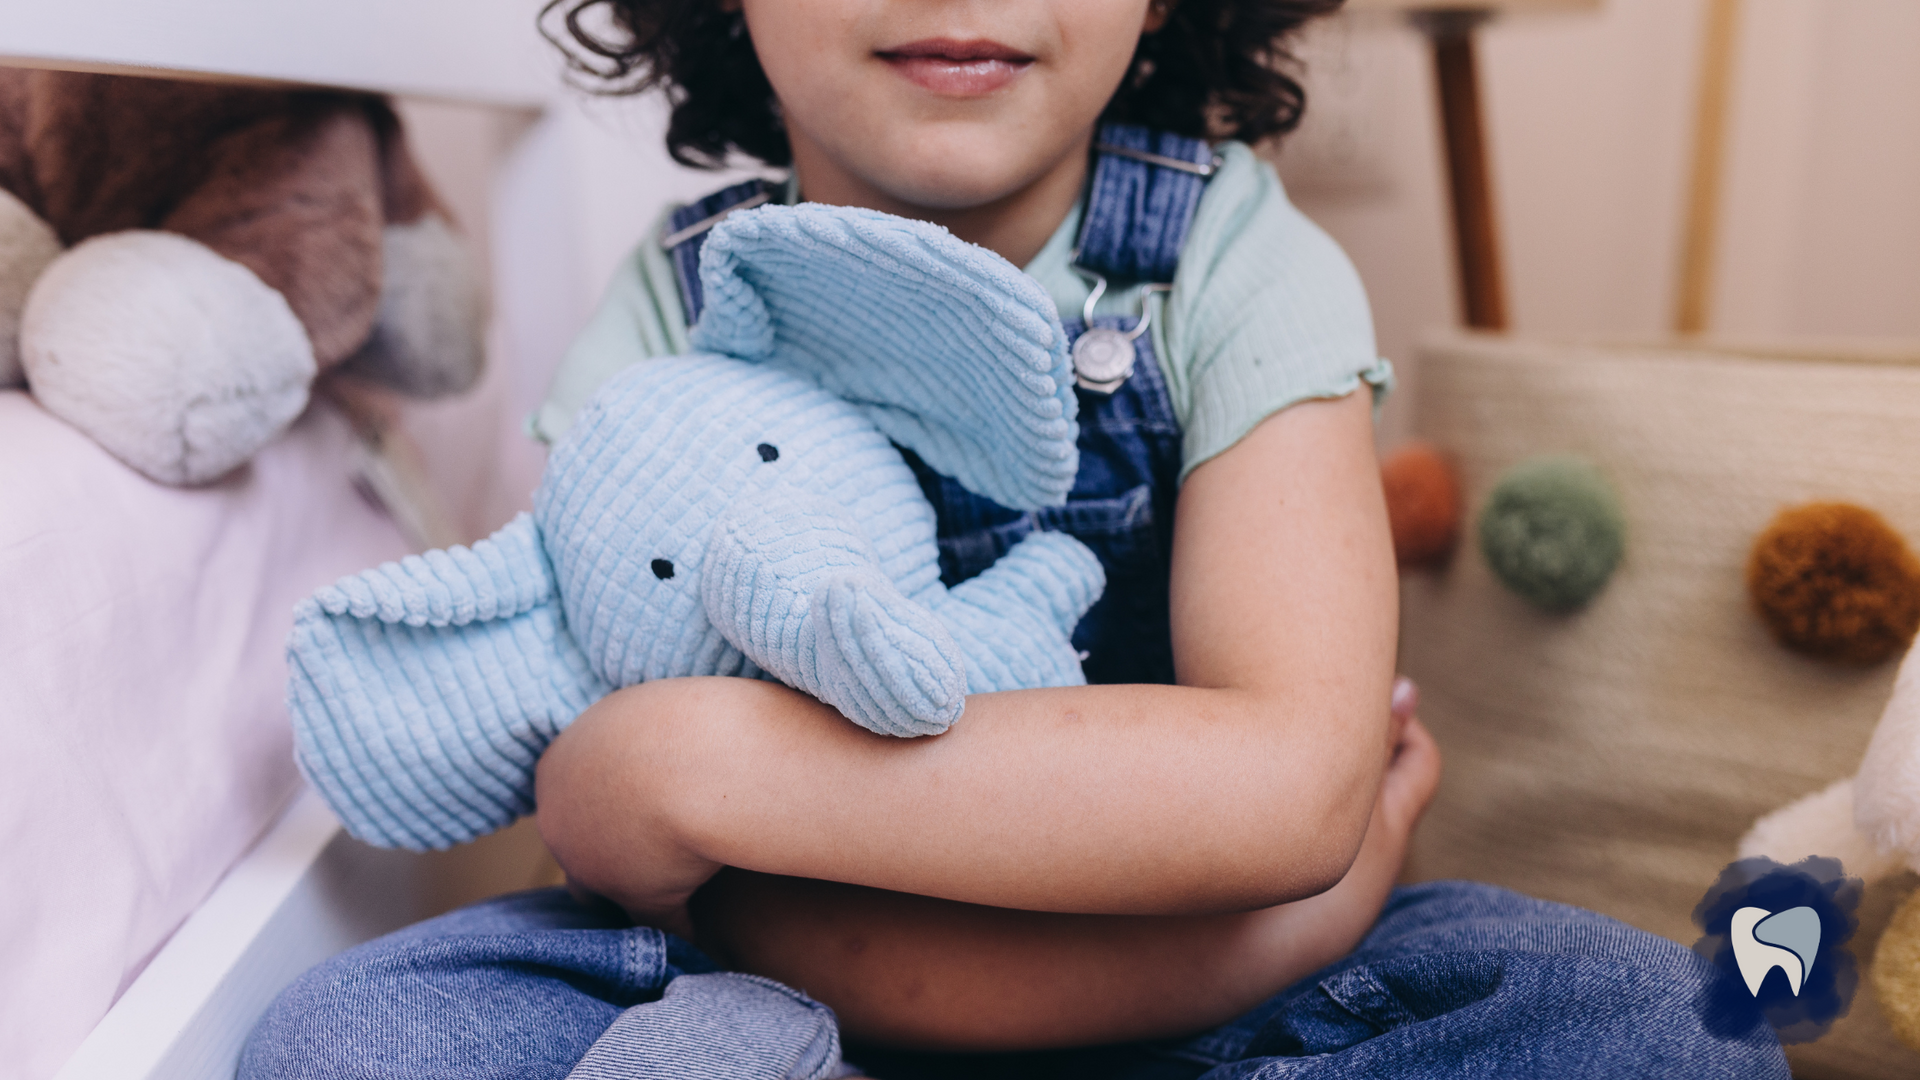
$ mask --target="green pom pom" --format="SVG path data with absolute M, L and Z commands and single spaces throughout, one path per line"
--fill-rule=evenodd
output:
M 1625 547 L 1626 518 L 1615 491 L 1592 463 L 1574 455 L 1548 455 L 1531 459 L 1510 469 L 1497 483 L 1479 519 L 1479 538 L 1483 555 L 1496 576 L 1519 596 L 1548 611 L 1565 611 L 1585 605 L 1604 588 L 1620 561 Z

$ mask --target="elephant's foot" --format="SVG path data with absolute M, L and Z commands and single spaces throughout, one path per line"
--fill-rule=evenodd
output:
M 966 657 L 970 692 L 981 693 L 1028 687 L 1082 685 L 1085 681 L 1079 655 L 1070 642 L 1073 631 L 1104 590 L 1105 574 L 1097 556 L 1081 542 L 1064 533 L 1036 532 L 1024 538 L 983 573 L 954 587 L 937 607 L 938 615 L 951 628 Z

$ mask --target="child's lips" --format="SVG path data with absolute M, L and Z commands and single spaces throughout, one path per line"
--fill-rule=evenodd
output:
M 992 41 L 959 41 L 935 39 L 916 42 L 880 51 L 876 54 L 899 73 L 928 91 L 945 96 L 967 97 L 985 95 L 1008 85 L 1033 63 L 1032 57 Z

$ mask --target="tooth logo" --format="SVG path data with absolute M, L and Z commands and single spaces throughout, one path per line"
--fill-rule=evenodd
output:
M 1810 906 L 1798 906 L 1775 913 L 1753 906 L 1744 906 L 1733 913 L 1731 924 L 1731 944 L 1737 965 L 1751 994 L 1757 998 L 1766 975 L 1776 967 L 1784 971 L 1794 996 L 1799 996 L 1805 978 L 1811 970 L 1821 940 L 1821 923 L 1817 912 Z
M 1722 1038 L 1744 1038 L 1760 1019 L 1786 1043 L 1806 1043 L 1821 1038 L 1851 1009 L 1860 966 L 1847 945 L 1859 926 L 1857 912 L 1865 884 L 1847 875 L 1839 860 L 1817 855 L 1787 866 L 1760 855 L 1728 863 L 1693 912 L 1693 920 L 1703 933 L 1691 950 L 1711 968 L 1706 989 L 1695 1001 L 1707 1030 Z

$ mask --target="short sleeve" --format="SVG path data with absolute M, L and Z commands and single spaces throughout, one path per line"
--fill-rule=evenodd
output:
M 650 237 L 622 262 L 591 319 L 567 351 L 557 369 L 546 398 L 527 423 L 530 434 L 547 444 L 558 440 L 599 387 L 625 367 L 641 360 L 689 352 L 688 334 L 674 270 L 664 251 Z
M 1391 383 L 1391 366 L 1377 355 L 1370 309 L 1357 273 L 1337 243 L 1289 202 L 1275 173 L 1243 144 L 1223 145 L 1223 166 L 1210 183 L 1194 221 L 1166 312 L 1164 333 L 1156 340 L 1185 436 L 1181 476 L 1239 441 L 1268 416 L 1302 400 L 1342 397 L 1366 385 L 1382 396 Z

